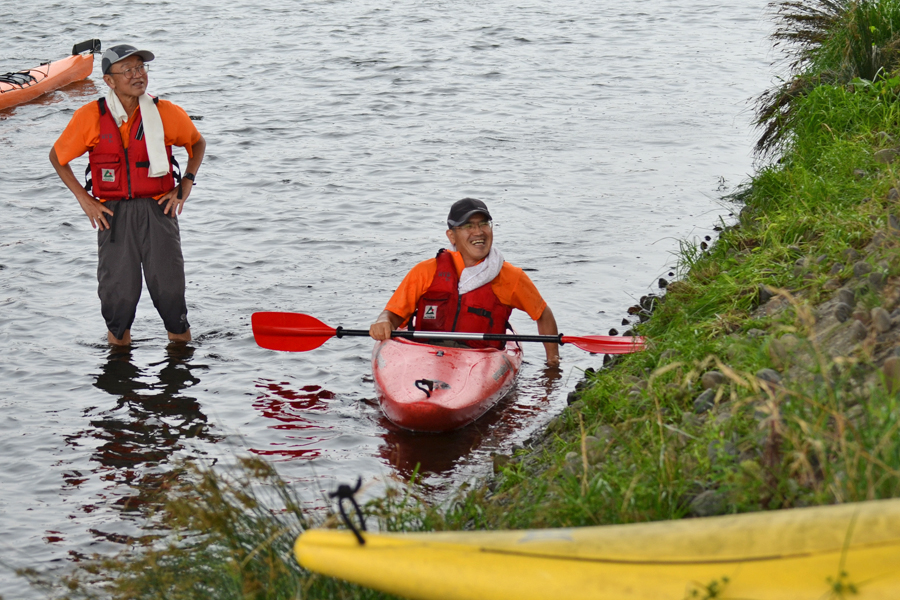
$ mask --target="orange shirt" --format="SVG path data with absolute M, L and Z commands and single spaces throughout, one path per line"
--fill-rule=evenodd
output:
M 93 101 L 77 110 L 64 131 L 54 145 L 60 165 L 66 165 L 72 160 L 83 155 L 99 143 L 100 129 L 100 113 L 98 103 Z M 200 134 L 186 112 L 180 107 L 171 102 L 161 99 L 157 104 L 164 130 L 165 146 L 183 146 L 187 151 L 189 158 L 192 157 L 192 145 L 200 140 Z M 119 128 L 126 149 L 129 142 L 131 125 L 135 120 L 135 112 Z
M 531 280 L 521 269 L 504 261 L 499 274 L 491 282 L 492 290 L 502 304 L 524 311 L 534 320 L 539 319 L 547 305 Z M 437 270 L 437 261 L 435 257 L 415 265 L 406 276 L 389 301 L 385 309 L 403 318 L 405 324 L 416 308 L 419 299 L 430 286 Z M 465 267 L 462 257 L 458 252 L 450 252 L 459 275 Z

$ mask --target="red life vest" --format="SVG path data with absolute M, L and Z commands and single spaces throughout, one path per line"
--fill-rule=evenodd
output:
M 176 184 L 171 166 L 173 162 L 171 146 L 166 146 L 169 163 L 169 173 L 161 177 L 149 177 L 149 160 L 140 110 L 136 111 L 135 122 L 131 125 L 129 146 L 125 149 L 120 131 L 113 117 L 106 106 L 105 97 L 98 100 L 100 110 L 100 136 L 98 145 L 89 151 L 89 170 L 91 174 L 91 181 L 85 186 L 89 191 L 93 187 L 93 195 L 104 200 L 120 200 L 158 196 L 173 190 Z
M 423 331 L 436 331 L 486 333 L 505 333 L 512 308 L 501 303 L 494 293 L 490 282 L 461 296 L 458 292 L 459 277 L 451 254 L 443 249 L 437 255 L 437 269 L 430 286 L 420 298 L 413 318 L 412 329 Z M 466 344 L 475 348 L 503 348 L 504 342 L 472 341 Z

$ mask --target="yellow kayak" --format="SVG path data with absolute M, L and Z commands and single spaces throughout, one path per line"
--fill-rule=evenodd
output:
M 412 599 L 472 600 L 511 599 L 639 599 L 734 598 L 760 600 L 821 600 L 827 598 L 900 599 L 900 499 L 642 524 L 543 530 L 385 534 L 362 533 L 367 543 L 360 545 L 350 531 L 312 530 L 300 535 L 295 545 L 296 559 L 306 569 Z

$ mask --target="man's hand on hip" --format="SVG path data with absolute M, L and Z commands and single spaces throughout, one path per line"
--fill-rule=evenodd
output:
M 76 193 L 76 198 L 85 214 L 87 215 L 91 222 L 92 227 L 96 229 L 99 225 L 100 230 L 110 229 L 110 225 L 105 215 L 113 216 L 114 212 L 102 203 L 91 196 L 86 192 L 82 191 L 82 193 Z
M 179 185 L 163 196 L 158 199 L 158 204 L 161 205 L 165 202 L 164 213 L 173 217 L 182 213 L 184 204 L 191 192 L 193 187 L 193 182 L 183 179 Z M 182 192 L 179 194 L 179 189 Z

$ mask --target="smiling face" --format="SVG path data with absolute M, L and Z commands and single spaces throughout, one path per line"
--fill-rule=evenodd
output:
M 493 234 L 491 227 L 477 224 L 488 221 L 488 217 L 483 213 L 475 213 L 469 218 L 467 223 L 472 225 L 471 230 L 463 227 L 454 227 L 446 232 L 449 241 L 456 246 L 462 257 L 466 267 L 471 267 L 487 257 L 492 246 Z
M 108 74 L 104 75 L 104 80 L 110 88 L 114 90 L 117 95 L 124 103 L 127 98 L 137 99 L 146 91 L 148 80 L 148 75 L 146 72 L 138 74 L 129 79 L 121 73 L 141 66 L 145 63 L 140 56 L 132 55 L 112 65 Z

